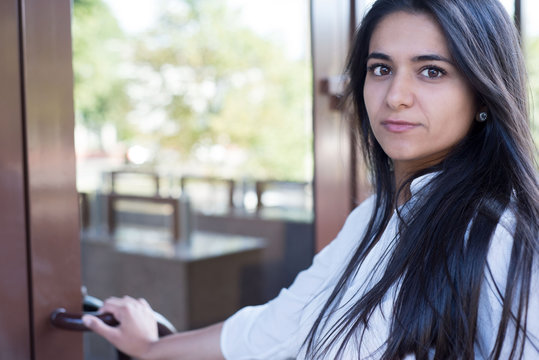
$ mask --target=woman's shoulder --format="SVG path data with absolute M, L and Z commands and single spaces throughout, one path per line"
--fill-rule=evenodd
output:
M 514 278 L 510 276 L 511 260 L 515 238 L 515 231 L 518 221 L 515 209 L 510 205 L 502 214 L 491 238 L 490 246 L 487 256 L 487 265 L 485 269 L 485 280 L 482 285 L 482 290 L 478 318 L 479 341 L 485 350 L 493 348 L 502 313 L 507 281 L 514 281 Z M 539 322 L 533 311 L 528 311 L 527 326 L 527 339 L 524 349 L 524 358 L 534 358 L 538 355 L 539 337 Z M 539 265 L 538 260 L 534 259 L 530 275 L 530 284 L 528 304 L 528 309 L 535 309 L 539 307 L 539 297 L 535 295 L 539 293 Z M 508 354 L 511 348 L 504 344 L 502 354 Z M 513 306 L 513 311 L 517 312 L 518 296 Z M 511 322 L 507 331 L 514 331 L 514 326 Z M 512 334 L 506 337 L 512 339 Z
M 511 202 L 501 215 L 496 228 L 496 232 L 500 234 L 504 234 L 512 238 L 514 233 L 517 220 L 516 216 L 516 212 L 514 208 L 515 204 Z
M 347 222 L 360 219 L 367 217 L 367 220 L 369 220 L 372 214 L 372 212 L 376 203 L 376 195 L 370 195 L 352 210 L 347 219 Z
M 357 234 L 357 232 L 362 232 L 367 225 L 372 215 L 373 211 L 376 201 L 375 195 L 371 195 L 350 212 L 339 234 L 347 233 L 351 232 Z
M 375 196 L 370 196 L 357 206 L 347 217 L 342 227 L 337 235 L 320 253 L 323 257 L 334 252 L 341 253 L 349 253 L 358 245 L 363 236 L 371 217 L 373 209 L 375 205 Z
M 512 247 L 513 247 L 514 235 L 516 223 L 516 218 L 515 213 L 509 206 L 502 214 L 494 230 L 491 240 L 489 253 L 488 254 L 489 260 L 498 263 L 505 263 L 509 260 Z M 499 261 L 503 259 L 505 261 Z
M 511 251 L 513 245 L 515 229 L 517 220 L 515 212 L 510 205 L 502 214 L 494 230 L 491 240 L 489 255 L 490 258 L 508 257 Z

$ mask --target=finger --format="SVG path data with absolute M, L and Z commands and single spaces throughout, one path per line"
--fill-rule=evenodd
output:
M 125 296 L 121 298 L 113 297 L 106 299 L 101 309 L 109 310 L 118 309 L 124 309 L 128 308 L 132 306 L 137 306 L 140 304 L 137 300 L 133 298 L 128 296 Z
M 125 305 L 112 303 L 108 302 L 110 303 L 106 303 L 99 309 L 99 313 L 110 313 L 114 315 L 115 317 L 119 315 L 125 307 Z
M 153 312 L 151 308 L 147 302 L 141 302 L 139 298 L 138 300 L 128 296 L 124 296 L 123 298 L 110 298 L 106 300 L 104 304 L 99 310 L 100 313 L 109 313 L 113 315 L 121 324 L 126 317 L 133 316 L 131 315 L 140 311 L 149 312 Z
M 100 335 L 109 341 L 114 343 L 114 339 L 119 335 L 119 331 L 117 328 L 109 326 L 95 316 L 86 314 L 82 318 L 84 325 L 94 332 Z
M 103 306 L 99 309 L 103 312 L 105 310 L 111 312 L 115 312 L 119 309 L 123 309 L 127 307 L 131 304 L 136 304 L 137 302 L 136 300 L 128 296 L 125 296 L 121 298 L 115 297 L 111 297 L 105 300 Z
M 143 298 L 139 298 L 138 301 L 141 304 L 146 308 L 150 310 L 152 310 L 151 306 L 147 301 L 147 300 Z
M 104 302 L 104 305 L 110 304 L 117 305 L 121 305 L 125 304 L 125 302 L 123 298 L 113 297 L 109 297 L 111 298 L 107 298 Z
M 130 296 L 124 295 L 121 300 L 123 304 L 128 305 L 138 306 L 140 303 L 138 300 Z
M 114 296 L 112 296 L 107 298 L 106 297 L 105 302 L 109 302 L 122 301 L 122 298 Z

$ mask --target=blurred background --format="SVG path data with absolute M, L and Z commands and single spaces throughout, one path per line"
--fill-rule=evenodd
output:
M 332 95 L 332 84 L 338 86 L 340 74 L 325 80 L 325 90 L 318 89 L 315 64 L 322 56 L 311 48 L 313 33 L 323 30 L 308 0 L 74 0 L 72 18 L 77 184 L 81 216 L 82 271 L 86 292 L 99 298 L 128 295 L 147 298 L 157 311 L 162 312 L 180 330 L 192 329 L 225 319 L 242 306 L 262 303 L 274 297 L 282 287 L 288 286 L 299 271 L 309 266 L 314 253 L 319 249 L 315 221 L 325 217 L 315 206 L 314 114 L 319 113 L 313 101 L 321 90 Z M 539 94 L 539 23 L 532 17 L 539 13 L 539 4 L 536 0 L 502 1 L 512 17 L 518 13 L 530 79 L 534 135 L 538 142 Z M 114 350 L 95 336 L 85 335 L 85 359 L 114 358 Z M 354 177 L 347 210 L 368 194 L 368 182 L 360 165 L 350 170 Z M 374 1 L 352 1 L 355 23 Z M 336 184 L 318 196 L 318 200 L 341 188 Z M 351 145 L 342 155 L 358 162 Z M 318 167 L 320 181 L 332 169 Z M 317 135 L 323 137 L 325 129 L 317 127 Z M 324 148 L 320 148 L 318 157 L 324 157 Z M 342 61 L 334 66 L 342 71 Z
M 128 295 L 146 298 L 180 330 L 199 327 L 222 320 L 244 305 L 262 303 L 274 297 L 282 287 L 289 285 L 297 272 L 308 266 L 314 253 L 313 214 L 313 95 L 310 39 L 309 2 L 305 0 L 254 1 L 240 0 L 141 0 L 137 1 L 105 0 L 74 0 L 72 28 L 75 83 L 75 142 L 77 162 L 77 186 L 81 208 L 82 262 L 83 282 L 89 294 L 99 298 Z M 114 350 L 91 334 L 85 338 L 85 358 L 113 358 Z

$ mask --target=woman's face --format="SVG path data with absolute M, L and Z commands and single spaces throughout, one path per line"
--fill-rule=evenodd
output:
M 446 40 L 438 24 L 429 15 L 397 12 L 384 17 L 376 27 L 371 37 L 364 90 L 364 97 L 371 127 L 378 142 L 389 157 L 393 160 L 396 171 L 403 171 L 408 174 L 439 162 L 450 150 L 459 141 L 468 133 L 477 110 L 473 93 L 466 80 L 455 66 L 447 46 Z

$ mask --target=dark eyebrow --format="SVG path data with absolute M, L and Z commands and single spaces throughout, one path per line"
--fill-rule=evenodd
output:
M 439 55 L 434 54 L 431 54 L 427 55 L 423 55 L 417 56 L 412 59 L 412 61 L 416 62 L 431 61 L 441 61 L 446 62 L 452 65 L 453 65 L 453 61 L 452 61 L 449 59 Z
M 372 59 L 374 59 L 389 60 L 387 61 L 391 60 L 391 57 L 385 54 L 381 53 L 374 52 L 370 54 L 369 54 L 367 58 L 367 60 Z
M 425 55 L 421 55 L 413 57 L 412 60 L 413 62 L 436 61 L 441 61 L 446 62 L 452 65 L 453 65 L 453 61 L 445 57 L 439 55 L 433 54 L 429 54 Z M 386 54 L 377 52 L 372 52 L 374 53 L 369 54 L 367 58 L 367 60 L 372 59 L 377 59 L 390 61 L 392 60 L 390 56 Z

